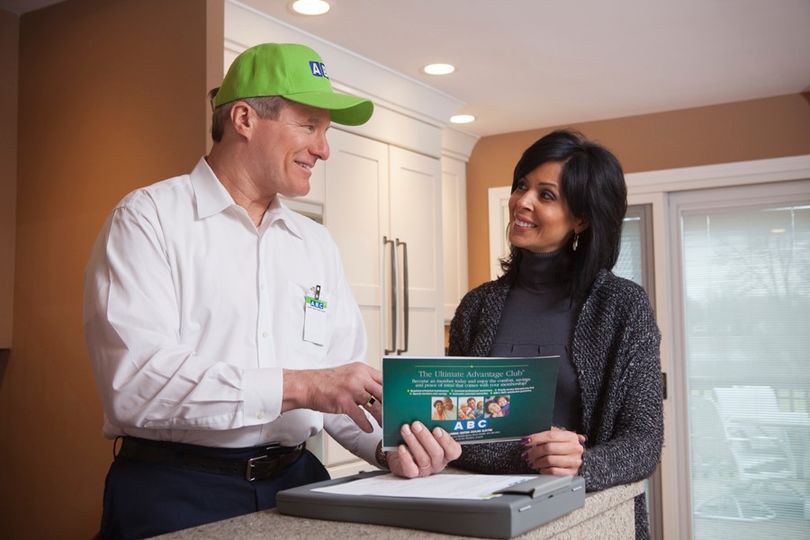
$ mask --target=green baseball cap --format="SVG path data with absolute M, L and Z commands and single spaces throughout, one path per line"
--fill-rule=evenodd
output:
M 334 91 L 321 58 L 314 50 L 303 45 L 266 43 L 249 48 L 240 54 L 231 65 L 213 102 L 215 107 L 240 99 L 252 97 L 280 96 L 292 101 L 330 111 L 332 121 L 346 125 L 359 125 L 368 121 L 373 111 L 373 103 L 367 99 Z

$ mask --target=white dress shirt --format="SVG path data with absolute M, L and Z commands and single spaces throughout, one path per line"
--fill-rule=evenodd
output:
M 381 431 L 365 434 L 347 417 L 300 409 L 281 414 L 283 369 L 327 368 L 366 358 L 366 337 L 362 317 L 344 275 L 337 247 L 324 227 L 292 211 L 275 198 L 257 227 L 224 188 L 203 158 L 190 174 L 169 179 L 129 193 L 115 208 L 96 241 L 85 276 L 84 324 L 87 343 L 105 413 L 105 436 L 127 435 L 216 447 L 248 447 L 273 442 L 295 446 L 324 428 L 344 447 L 372 463 Z M 320 299 L 326 302 L 326 330 L 320 344 L 304 340 L 305 296 L 314 296 L 316 286 L 320 286 Z

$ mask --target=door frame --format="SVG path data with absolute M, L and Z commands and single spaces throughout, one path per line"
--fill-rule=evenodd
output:
M 670 194 L 684 191 L 752 185 L 797 180 L 810 179 L 810 155 L 799 156 L 625 174 L 628 190 L 628 204 L 652 204 L 653 250 L 655 274 L 655 303 L 659 308 L 656 313 L 662 335 L 661 354 L 661 366 L 669 381 L 669 397 L 664 403 L 665 443 L 660 467 L 661 475 L 662 526 L 665 539 L 690 538 L 691 532 L 687 428 L 688 421 L 684 399 L 686 392 L 685 366 L 681 356 L 680 345 L 676 343 L 681 306 L 673 302 L 680 297 L 680 285 L 675 283 L 678 246 L 675 242 L 674 220 L 670 206 Z

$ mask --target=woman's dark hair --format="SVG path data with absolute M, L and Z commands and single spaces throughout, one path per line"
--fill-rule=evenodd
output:
M 557 130 L 543 137 L 526 149 L 514 169 L 512 191 L 516 190 L 519 181 L 536 168 L 547 162 L 561 162 L 562 166 L 560 181 L 563 198 L 573 215 L 587 220 L 588 226 L 579 236 L 576 251 L 572 251 L 573 265 L 572 297 L 583 300 L 600 270 L 611 270 L 618 259 L 622 224 L 627 208 L 627 191 L 622 168 L 617 158 L 607 149 L 586 139 L 581 133 L 568 130 Z M 510 283 L 514 283 L 522 256 L 522 251 L 511 245 L 509 255 L 500 262 L 505 278 Z M 573 250 L 573 242 L 566 249 Z

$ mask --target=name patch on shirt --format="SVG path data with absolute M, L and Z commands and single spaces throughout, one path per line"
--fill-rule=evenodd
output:
M 319 345 L 324 345 L 326 336 L 327 322 L 327 311 L 328 303 L 323 299 L 310 296 L 305 296 L 305 313 L 303 335 L 303 340 Z

